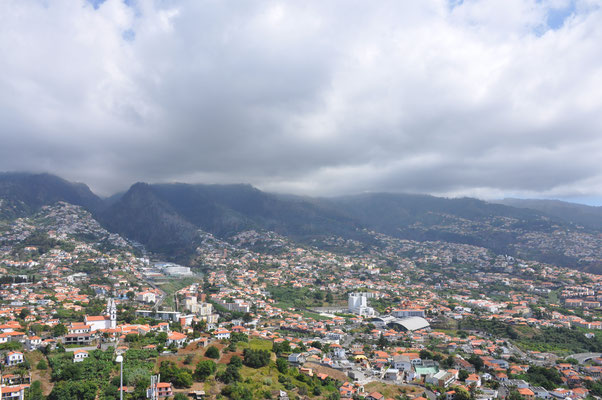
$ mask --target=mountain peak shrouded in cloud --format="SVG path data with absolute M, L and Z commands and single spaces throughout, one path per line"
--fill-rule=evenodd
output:
M 269 193 L 246 184 L 217 185 L 176 183 L 164 184 L 134 183 L 127 192 L 105 199 L 95 196 L 85 184 L 70 182 L 51 174 L 0 173 L 0 220 L 6 222 L 36 214 L 42 207 L 64 202 L 81 206 L 88 211 L 109 231 L 143 244 L 150 251 L 180 262 L 189 262 L 208 234 L 225 239 L 250 230 L 275 233 L 302 243 L 331 247 L 350 240 L 356 246 L 382 245 L 387 237 L 421 241 L 438 241 L 474 245 L 488 249 L 496 253 L 522 257 L 597 273 L 601 271 L 602 248 L 599 244 L 602 227 L 602 207 L 593 207 L 556 201 L 506 199 L 497 204 L 466 197 L 453 199 L 426 195 L 390 193 L 371 193 L 326 198 Z
M 127 188 L 131 182 L 249 182 L 265 190 L 315 195 L 386 191 L 478 196 L 484 198 L 523 197 L 602 198 L 601 138 L 602 118 L 602 12 L 597 1 L 532 0 L 381 2 L 302 2 L 265 1 L 237 4 L 203 1 L 101 0 L 5 1 L 0 7 L 0 78 L 0 170 L 50 171 L 68 179 L 88 182 L 96 193 L 107 195 Z

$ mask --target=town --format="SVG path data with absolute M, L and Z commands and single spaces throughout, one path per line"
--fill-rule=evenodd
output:
M 64 202 L 42 208 L 37 214 L 0 224 L 0 347 L 2 362 L 1 399 L 206 399 L 415 399 L 419 400 L 576 399 L 602 397 L 602 277 L 549 264 L 492 253 L 488 249 L 464 244 L 402 240 L 371 231 L 374 245 L 331 236 L 314 245 L 296 243 L 273 232 L 249 230 L 224 239 L 199 230 L 200 241 L 193 262 L 186 266 L 158 259 L 138 244 L 106 231 L 84 209 Z M 586 238 L 582 249 L 593 248 Z

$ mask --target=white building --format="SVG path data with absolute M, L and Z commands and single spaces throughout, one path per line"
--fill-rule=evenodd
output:
M 117 315 L 116 317 L 117 310 L 115 302 L 113 299 L 109 299 L 106 309 L 105 315 L 101 316 L 85 316 L 85 325 L 90 325 L 90 331 L 94 332 L 98 330 L 111 329 L 115 329 L 117 324 Z
M 5 386 L 0 386 L 0 395 L 2 400 L 25 400 L 25 389 L 30 386 L 27 384 L 21 384 L 23 385 Z
M 87 325 L 84 323 L 79 322 L 75 322 L 68 326 L 68 333 L 71 334 L 78 333 L 76 334 L 83 333 L 89 333 L 91 330 L 91 326 Z
M 397 310 L 393 310 L 392 314 L 393 316 L 398 318 L 413 317 L 420 317 L 424 318 L 425 316 L 425 311 L 421 309 L 395 309 Z
M 393 361 L 392 364 L 394 368 L 404 371 L 411 371 L 412 367 L 412 363 L 409 357 L 407 356 L 401 355 L 397 355 L 393 357 Z
M 166 273 L 173 276 L 192 276 L 193 274 L 189 267 L 179 266 L 169 266 L 164 269 L 165 273 Z
M 213 313 L 213 307 L 211 303 L 201 302 L 199 303 L 196 296 L 189 296 L 185 298 L 184 307 L 189 311 L 198 315 L 203 316 L 209 315 Z
M 83 350 L 75 350 L 73 356 L 73 361 L 75 362 L 79 362 L 83 361 L 87 358 L 89 357 L 89 353 L 87 351 Z
M 26 341 L 27 346 L 29 350 L 34 350 L 38 348 L 41 344 L 42 343 L 42 339 L 40 337 L 36 336 L 29 336 Z
M 394 368 L 390 368 L 388 369 L 387 369 L 384 375 L 384 378 L 387 380 L 397 380 L 399 377 L 399 370 Z
M 171 344 L 175 344 L 178 348 L 184 345 L 187 339 L 186 335 L 179 332 L 171 332 L 168 336 L 166 343 L 169 347 Z
M 5 361 L 6 365 L 11 366 L 19 364 L 24 362 L 24 358 L 23 353 L 15 351 L 14 351 L 7 353 Z
M 229 339 L 231 334 L 232 333 L 228 330 L 223 328 L 219 328 L 213 332 L 214 336 L 218 339 L 220 340 L 223 339 Z
M 445 388 L 451 385 L 455 380 L 455 376 L 451 373 L 445 370 L 440 370 L 436 374 L 427 376 L 425 379 L 425 383 L 428 383 L 437 386 L 443 387 Z
M 155 293 L 151 291 L 144 291 L 137 294 L 136 299 L 137 301 L 147 303 L 156 303 L 157 299 L 157 297 Z
M 368 306 L 368 298 L 374 295 L 370 293 L 350 293 L 348 299 L 348 308 L 351 313 L 362 316 L 370 316 L 374 315 L 374 309 Z
M 184 302 L 184 308 L 189 311 L 197 315 L 199 319 L 207 322 L 207 324 L 216 324 L 219 318 L 219 315 L 213 313 L 213 306 L 211 303 L 203 302 L 198 302 L 196 296 L 187 296 Z

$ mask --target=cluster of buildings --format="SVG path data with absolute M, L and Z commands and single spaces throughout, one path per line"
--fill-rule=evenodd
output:
M 287 341 L 295 352 L 287 355 L 287 360 L 306 374 L 320 374 L 325 379 L 322 367 L 346 377 L 338 392 L 344 399 L 360 394 L 368 399 L 384 400 L 378 392 L 364 392 L 363 387 L 373 381 L 397 385 L 411 384 L 439 388 L 453 400 L 453 388 L 479 389 L 476 397 L 483 400 L 506 396 L 510 390 L 518 390 L 524 398 L 573 399 L 588 396 L 587 383 L 600 379 L 602 363 L 596 356 L 581 365 L 555 364 L 559 356 L 528 351 L 506 337 L 495 337 L 487 332 L 459 332 L 456 325 L 465 320 L 497 321 L 506 325 L 536 329 L 573 327 L 584 329 L 584 335 L 594 335 L 602 326 L 602 280 L 599 276 L 505 256 L 497 256 L 480 247 L 442 242 L 418 242 L 396 239 L 373 233 L 376 245 L 367 249 L 363 243 L 335 237 L 324 239 L 324 244 L 338 251 L 327 251 L 315 246 L 300 246 L 272 232 L 244 231 L 227 242 L 204 233 L 194 262 L 207 270 L 202 280 L 176 292 L 173 309 L 161 304 L 166 294 L 156 285 L 158 276 L 191 276 L 191 268 L 167 263 L 153 264 L 147 258 L 136 256 L 125 242 L 103 230 L 73 206 L 63 205 L 45 210 L 44 221 L 55 220 L 55 224 L 47 228 L 48 236 L 66 244 L 41 251 L 41 245 L 18 245 L 41 226 L 35 220 L 21 219 L 0 234 L 5 244 L 0 250 L 0 271 L 6 279 L 0 285 L 0 343 L 19 342 L 23 350 L 3 351 L 2 358 L 9 371 L 22 365 L 29 352 L 48 345 L 87 346 L 108 342 L 124 345 L 126 336 L 165 332 L 167 347 L 180 348 L 196 342 L 201 346 L 241 333 L 276 343 Z M 547 391 L 513 377 L 525 375 L 533 364 L 557 369 L 563 380 L 562 389 Z M 137 317 L 148 318 L 152 323 L 125 323 L 118 310 L 125 305 L 135 308 Z M 115 244 L 112 250 L 103 250 L 95 243 L 75 237 L 84 233 Z M 22 393 L 25 382 L 2 386 L 2 400 L 5 393 Z M 73 351 L 73 362 L 87 362 L 87 349 Z M 87 315 L 87 311 L 92 303 L 103 303 L 101 315 Z M 272 289 L 285 287 L 291 294 L 289 298 L 277 297 Z M 477 357 L 484 366 L 478 371 L 469 360 Z M 62 324 L 67 331 L 57 335 L 52 329 Z M 235 319 L 222 317 L 234 313 Z M 165 393 L 173 388 L 165 384 Z M 72 315 L 82 316 L 76 322 Z

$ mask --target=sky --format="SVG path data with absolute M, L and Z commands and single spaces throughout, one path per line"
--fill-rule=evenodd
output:
M 441 196 L 555 198 L 602 205 L 602 0 L 509 0 L 331 1 L 103 0 L 2 0 L 0 4 L 0 171 L 50 172 L 71 180 L 87 183 L 97 194 L 108 195 L 128 188 L 133 182 L 249 183 L 268 191 L 324 196 L 381 191 L 435 194 Z

